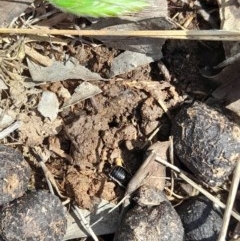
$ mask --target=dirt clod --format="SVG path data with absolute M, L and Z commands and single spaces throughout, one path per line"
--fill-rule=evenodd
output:
M 156 100 L 152 97 L 150 97 L 144 102 L 141 108 L 141 116 L 142 120 L 141 127 L 143 130 L 144 134 L 148 135 L 154 131 L 158 126 L 159 124 L 159 120 L 163 114 L 163 112 L 162 108 L 158 105 L 156 105 Z
M 91 167 L 100 162 L 99 157 L 104 151 L 108 154 L 106 158 L 111 158 L 110 163 L 115 158 L 120 156 L 121 152 L 119 146 L 119 141 L 131 141 L 137 138 L 136 128 L 134 126 L 131 122 L 134 118 L 133 114 L 135 109 L 142 98 L 147 98 L 140 91 L 124 87 L 123 85 L 116 83 L 112 83 L 108 85 L 105 84 L 103 88 L 103 94 L 95 97 L 95 102 L 97 103 L 98 113 L 90 115 L 85 112 L 80 115 L 77 121 L 67 127 L 68 133 L 76 148 L 74 152 L 74 157 L 75 163 L 83 170 Z M 113 158 L 109 155 L 113 152 L 117 153 Z
M 188 241 L 203 241 L 201 240 L 213 241 L 217 240 L 218 235 L 221 229 L 222 223 L 222 219 L 221 215 L 217 210 L 213 208 L 213 203 L 205 197 L 201 195 L 201 196 L 194 197 L 190 198 L 177 207 L 176 209 L 182 221 L 185 231 L 185 240 Z
M 28 182 L 30 177 L 30 168 L 28 164 L 24 159 L 22 154 L 18 151 L 10 147 L 4 145 L 0 145 L 0 183 L 1 189 L 0 202 L 0 206 L 15 199 L 22 196 L 26 191 L 28 186 Z
M 17 199 L 12 202 L 5 205 L 1 208 L 0 217 L 0 232 L 6 241 L 13 241 L 32 240 L 39 241 L 62 240 L 66 230 L 67 223 L 66 214 L 65 210 L 60 201 L 57 197 L 51 194 L 46 191 L 39 191 L 37 192 L 30 192 L 26 194 L 21 198 Z
M 79 167 L 73 171 L 74 175 L 69 171 L 67 178 L 67 189 L 71 191 L 77 202 L 80 206 L 88 209 L 91 208 L 93 197 L 102 198 L 109 201 L 116 197 L 113 189 L 116 185 L 111 181 L 109 181 L 108 173 L 102 173 L 105 163 L 114 167 L 116 159 L 122 159 L 123 164 L 128 170 L 135 171 L 141 163 L 136 164 L 136 151 L 143 143 L 141 141 L 142 135 L 138 130 L 135 118 L 135 113 L 141 100 L 146 98 L 145 94 L 133 88 L 129 88 L 118 82 L 102 85 L 103 94 L 94 97 L 98 107 L 97 112 L 90 113 L 82 112 L 78 119 L 72 124 L 67 126 L 66 129 L 71 140 L 75 147 L 73 152 L 74 158 L 74 164 Z M 88 193 L 88 196 L 81 194 Z
M 211 186 L 219 186 L 226 180 L 231 173 L 235 165 L 236 161 L 240 156 L 240 129 L 223 115 L 203 103 L 196 102 L 190 107 L 184 107 L 175 118 L 173 125 L 172 131 L 174 138 L 176 153 L 180 159 L 201 181 L 206 183 Z
M 116 160 L 122 160 L 121 165 L 133 176 L 141 165 L 143 160 L 145 144 L 148 142 L 148 137 L 153 134 L 159 127 L 159 135 L 164 141 L 170 132 L 170 123 L 158 101 L 161 100 L 169 109 L 176 105 L 181 99 L 173 86 L 163 81 L 145 81 L 141 82 L 131 81 L 119 82 L 121 81 L 110 81 L 106 83 L 97 83 L 102 92 L 101 94 L 94 96 L 95 108 L 89 101 L 88 105 L 80 106 L 81 110 L 75 117 L 75 121 L 67 124 L 65 130 L 73 146 L 74 170 L 75 175 L 71 175 L 69 170 L 67 177 L 67 189 L 72 197 L 76 198 L 77 202 L 81 207 L 90 209 L 91 205 L 91 201 L 94 196 L 110 201 L 122 198 L 123 190 L 119 190 L 119 186 L 110 182 L 108 173 L 104 171 L 105 166 L 109 166 L 110 171 L 116 164 Z M 152 174 L 160 178 L 164 175 L 159 175 L 157 168 L 153 168 L 156 173 Z M 82 191 L 89 195 L 82 195 Z M 160 182 L 159 179 L 155 180 Z

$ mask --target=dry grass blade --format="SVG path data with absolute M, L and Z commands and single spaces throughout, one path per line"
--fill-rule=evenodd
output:
M 62 195 L 60 191 L 53 175 L 47 167 L 44 162 L 45 160 L 46 162 L 48 158 L 47 156 L 43 156 L 42 152 L 41 154 L 41 149 L 38 147 L 33 147 L 32 150 L 36 156 L 37 160 L 38 160 L 39 164 L 41 167 L 45 176 L 49 189 L 52 194 L 54 194 L 54 192 L 53 188 L 54 188 L 59 196 L 64 199 L 69 199 L 69 197 Z
M 51 181 L 49 179 L 49 171 L 43 161 L 40 161 L 39 164 L 41 167 L 44 173 L 48 186 L 49 189 L 52 194 L 54 195 L 54 191 L 53 188 Z
M 48 169 L 44 162 L 42 161 L 39 162 L 39 163 L 41 167 L 42 168 L 48 184 L 51 192 L 54 194 L 54 192 L 52 186 L 53 186 L 59 196 L 64 199 L 69 199 L 69 197 L 62 195 L 54 178 L 52 174 Z
M 119 207 L 125 200 L 130 198 L 130 196 L 128 195 L 124 196 L 118 203 L 118 204 L 108 211 L 107 214 L 109 214 Z M 91 227 L 92 227 L 101 221 L 106 217 L 103 216 L 101 217 L 92 224 L 91 223 Z
M 73 211 L 78 218 L 80 222 L 81 222 L 83 226 L 89 234 L 94 239 L 92 240 L 97 241 L 99 240 L 96 235 L 87 221 L 84 217 L 80 209 L 75 205 L 73 205 L 72 208 Z
M 54 29 L 28 29 L 6 28 L 0 28 L 0 34 L 36 35 L 64 35 L 87 36 L 108 36 L 131 37 L 159 38 L 176 39 L 199 40 L 227 41 L 240 41 L 240 31 L 236 30 L 227 31 L 225 30 L 145 30 L 120 31 L 110 30 L 84 30 Z
M 226 208 L 226 205 L 220 201 L 220 200 L 216 198 L 207 191 L 204 189 L 199 185 L 193 181 L 184 174 L 182 170 L 175 166 L 164 160 L 158 156 L 156 156 L 156 161 L 170 168 L 179 174 L 179 178 L 180 177 L 195 188 L 209 199 L 213 202 L 220 207 L 224 209 Z M 231 214 L 236 220 L 240 221 L 240 214 L 232 210 L 231 213 Z
M 230 189 L 228 198 L 224 215 L 223 220 L 222 228 L 219 235 L 218 240 L 219 241 L 225 241 L 226 236 L 230 219 L 233 206 L 237 192 L 240 178 L 240 160 L 238 160 L 237 164 L 234 171 L 231 187 Z

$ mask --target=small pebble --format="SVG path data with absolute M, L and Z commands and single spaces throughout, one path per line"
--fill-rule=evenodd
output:
M 54 121 L 57 117 L 57 116 L 59 109 L 59 102 L 57 97 L 55 93 L 48 91 L 44 91 L 42 94 L 42 96 L 37 108 L 38 110 L 42 115 L 42 116 L 47 117 L 52 121 Z

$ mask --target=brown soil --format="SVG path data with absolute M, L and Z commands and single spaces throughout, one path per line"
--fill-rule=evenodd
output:
M 109 200 L 122 197 L 115 194 L 114 190 L 114 185 L 108 177 L 109 168 L 115 166 L 117 160 L 121 160 L 124 167 L 133 175 L 142 163 L 142 158 L 143 154 L 146 149 L 147 138 L 151 135 L 156 128 L 164 126 L 163 133 L 159 133 L 162 139 L 166 138 L 170 128 L 170 124 L 162 109 L 154 98 L 147 92 L 143 89 L 134 88 L 133 82 L 111 81 L 108 83 L 103 83 L 99 85 L 104 92 L 97 96 L 90 102 L 85 105 L 76 117 L 76 121 L 70 124 L 66 125 L 65 130 L 69 139 L 73 144 L 73 163 L 74 167 L 70 166 L 67 172 L 66 181 L 67 192 L 74 196 L 79 205 L 85 208 L 91 208 L 93 197 L 100 197 Z M 169 105 L 177 101 L 177 96 L 173 95 L 169 84 L 156 82 L 159 88 L 156 94 Z M 151 82 L 146 82 L 145 85 L 151 85 Z M 86 192 L 89 195 L 81 195 Z M 136 87 L 139 84 L 135 83 Z

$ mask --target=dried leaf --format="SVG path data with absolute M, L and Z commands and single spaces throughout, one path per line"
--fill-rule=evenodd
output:
M 219 100 L 224 101 L 225 105 L 225 107 L 232 111 L 238 116 L 240 117 L 240 106 L 239 102 L 240 96 L 240 72 L 239 68 L 240 64 L 240 61 L 228 66 L 221 71 L 221 72 L 214 76 L 213 76 L 207 78 L 214 80 L 216 82 L 221 83 L 221 84 L 212 94 L 213 97 Z
M 221 0 L 218 0 L 219 6 L 219 10 L 221 22 L 221 29 L 226 30 L 240 30 L 240 16 L 239 5 L 238 1 L 234 0 L 225 1 Z M 239 42 L 232 42 L 225 41 L 223 44 L 225 51 L 226 58 L 231 57 L 240 52 L 240 49 Z
M 109 214 L 108 211 L 116 205 L 113 204 L 108 202 L 108 201 L 101 199 L 101 202 L 96 206 L 95 211 L 94 213 L 90 213 L 88 210 L 84 209 L 81 210 L 83 215 L 90 225 L 92 224 L 100 218 L 103 217 L 102 221 L 91 227 L 96 235 L 101 235 L 106 234 L 113 233 L 116 231 L 118 222 L 119 212 L 118 214 L 118 209 L 115 210 Z M 79 223 L 74 219 L 74 215 L 69 213 L 68 218 L 68 226 L 66 234 L 63 240 L 67 240 L 85 237 L 87 236 L 86 232 L 82 227 L 82 226 L 77 224 Z
M 135 69 L 140 66 L 141 66 L 154 62 L 154 59 L 151 57 L 146 56 L 145 54 L 137 53 L 138 52 L 125 51 L 114 59 L 112 64 L 110 73 L 110 77 L 113 77 L 117 75 L 126 73 L 131 71 Z
M 9 88 L 7 86 L 1 77 L 0 75 L 0 90 L 5 90 Z
M 219 6 L 220 15 L 221 23 L 221 28 L 227 30 L 236 30 L 240 29 L 240 16 L 239 5 L 238 1 L 234 0 L 230 0 L 226 1 L 218 0 Z
M 78 86 L 75 90 L 75 92 L 71 97 L 71 98 L 64 103 L 62 107 L 62 109 L 68 107 L 77 103 L 80 101 L 90 98 L 102 92 L 102 90 L 97 86 L 87 82 L 84 82 Z
M 98 37 L 99 40 L 103 42 L 107 46 L 116 49 L 127 50 L 142 53 L 152 57 L 156 60 L 160 59 L 162 56 L 162 46 L 165 42 L 165 39 L 156 38 L 132 37 L 120 37 L 109 36 L 105 37 Z M 148 30 L 171 29 L 173 26 L 165 18 L 155 18 L 151 19 L 148 19 L 137 22 L 129 22 L 116 25 L 112 26 L 112 24 L 109 26 L 105 26 L 102 30 L 122 31 L 129 30 Z M 92 29 L 98 29 L 99 25 L 93 26 L 92 25 Z
M 13 123 L 15 121 L 17 113 L 16 114 L 13 110 L 9 110 L 5 111 L 1 108 L 0 109 L 0 130 L 1 130 L 7 127 Z
M 80 79 L 88 81 L 91 80 L 103 80 L 103 79 L 99 74 L 91 72 L 90 70 L 83 66 L 78 63 L 76 59 L 72 58 L 65 63 L 61 62 L 53 62 L 52 66 L 47 67 L 43 67 L 36 64 L 28 59 L 27 60 L 30 73 L 32 78 L 34 82 L 52 82 L 61 81 L 69 79 Z
M 0 22 L 2 27 L 6 26 L 10 24 L 12 20 L 19 16 L 20 14 L 24 12 L 24 10 L 34 1 L 32 0 L 27 0 L 21 1 L 15 2 L 17 1 L 12 1 L 0 0 Z

